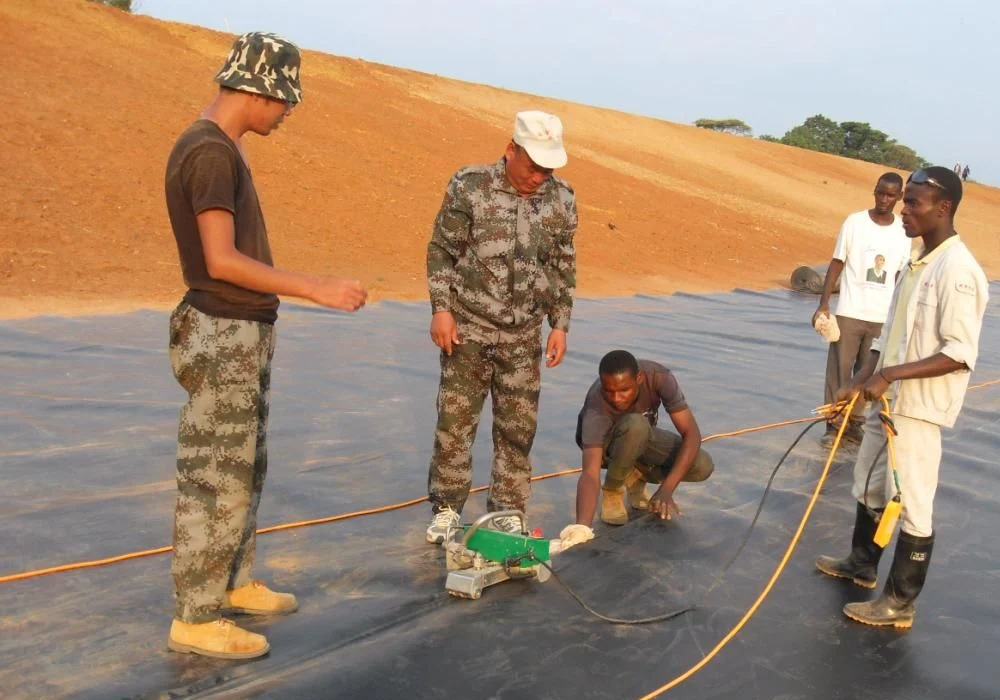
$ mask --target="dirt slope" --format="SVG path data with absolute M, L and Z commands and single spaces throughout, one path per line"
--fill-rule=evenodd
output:
M 866 207 L 881 167 L 611 111 L 551 100 L 308 51 L 304 59 L 305 101 L 281 130 L 267 140 L 250 136 L 248 145 L 278 264 L 292 269 L 363 278 L 377 298 L 425 299 L 424 255 L 431 224 L 450 173 L 466 163 L 495 161 L 504 147 L 515 110 L 536 107 L 559 113 L 566 126 L 570 164 L 562 173 L 577 190 L 581 219 L 578 240 L 580 294 L 588 296 L 780 286 L 795 265 L 827 260 L 839 222 L 848 212 Z M 7 63 L 0 89 L 7 120 L 0 137 L 0 315 L 8 317 L 44 312 L 67 313 L 171 306 L 184 291 L 162 196 L 163 166 L 171 144 L 215 94 L 211 79 L 232 39 L 216 32 L 129 15 L 83 0 L 5 0 L 0 7 L 0 29 L 7 43 Z M 992 278 L 1000 272 L 1000 190 L 970 184 L 959 227 Z

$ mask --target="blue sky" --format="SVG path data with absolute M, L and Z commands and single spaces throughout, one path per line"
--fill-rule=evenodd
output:
M 704 118 L 743 118 L 757 133 L 779 135 L 819 112 L 837 121 L 867 121 L 937 164 L 969 163 L 972 179 L 1000 186 L 1000 97 L 995 77 L 1000 60 L 1000 3 L 983 0 L 954 0 L 950 3 L 921 0 L 765 0 L 738 2 L 731 0 L 550 0 L 544 3 L 521 0 L 375 0 L 348 3 L 337 0 L 296 0 L 285 3 L 238 0 L 137 0 L 139 13 L 238 33 L 256 28 L 281 33 L 307 48 L 681 122 Z

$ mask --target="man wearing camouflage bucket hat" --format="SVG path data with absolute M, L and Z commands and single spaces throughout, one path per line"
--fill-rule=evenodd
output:
M 215 80 L 221 85 L 218 95 L 197 121 L 179 137 L 168 159 L 165 184 L 167 207 L 188 292 L 170 317 L 169 355 L 175 376 L 190 398 L 180 412 L 177 458 L 178 494 L 175 515 L 172 571 L 174 582 L 175 611 L 168 641 L 169 649 L 222 658 L 253 658 L 268 653 L 266 637 L 247 631 L 221 616 L 224 610 L 249 614 L 283 614 L 297 610 L 295 595 L 275 592 L 250 576 L 255 554 L 256 515 L 267 467 L 266 426 L 279 294 L 302 298 L 330 308 L 354 312 L 365 304 L 367 294 L 360 281 L 313 277 L 274 268 L 266 228 L 241 139 L 248 131 L 265 136 L 279 126 L 303 96 L 299 80 L 300 54 L 295 45 L 276 35 L 254 32 L 239 37 Z
M 235 43 L 223 67 L 214 79 L 222 86 L 243 92 L 262 95 L 294 105 L 302 101 L 301 85 L 299 81 L 300 55 L 295 45 L 274 34 L 255 32 L 242 35 Z

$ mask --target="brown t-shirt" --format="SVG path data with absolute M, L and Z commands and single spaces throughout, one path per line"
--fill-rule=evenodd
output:
M 168 213 L 177 243 L 184 280 L 189 289 L 184 298 L 193 307 L 206 314 L 219 317 L 272 323 L 276 320 L 279 301 L 276 295 L 249 290 L 208 276 L 196 216 L 210 209 L 228 210 L 234 217 L 236 250 L 268 266 L 273 265 L 264 219 L 249 169 L 232 140 L 211 120 L 198 120 L 177 139 L 167 162 L 165 188 Z
M 686 400 L 673 373 L 661 364 L 647 360 L 638 360 L 639 368 L 645 380 L 640 384 L 638 394 L 632 406 L 625 411 L 619 411 L 604 399 L 599 378 L 590 388 L 578 417 L 576 441 L 579 447 L 603 447 L 608 435 L 617 419 L 627 413 L 638 413 L 644 415 L 652 426 L 656 425 L 661 403 L 670 414 L 687 408 Z

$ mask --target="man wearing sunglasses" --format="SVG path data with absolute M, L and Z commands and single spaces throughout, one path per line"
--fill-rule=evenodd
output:
M 273 266 L 267 230 L 241 140 L 248 132 L 266 136 L 278 127 L 301 99 L 300 52 L 294 44 L 274 34 L 251 32 L 238 38 L 215 80 L 221 86 L 215 100 L 176 142 L 167 162 L 165 188 L 168 213 L 176 240 L 187 294 L 170 316 L 169 354 L 175 377 L 190 397 L 180 413 L 176 467 L 178 491 L 175 514 L 172 567 L 175 609 L 167 646 L 175 651 L 229 659 L 255 658 L 269 652 L 265 636 L 240 628 L 222 616 L 223 611 L 267 615 L 293 612 L 297 607 L 295 595 L 275 592 L 250 576 L 254 561 L 257 512 L 267 468 L 266 430 L 269 408 L 270 379 L 279 294 L 305 298 L 327 307 L 353 312 L 365 304 L 366 292 L 357 280 L 326 279 L 280 270 Z
M 988 299 L 988 285 L 985 274 L 954 228 L 954 217 L 962 198 L 962 179 L 946 167 L 929 167 L 912 174 L 904 188 L 902 218 L 907 237 L 920 239 L 895 289 L 887 322 L 859 373 L 835 396 L 840 401 L 860 391 L 862 399 L 874 402 L 855 464 L 853 495 L 857 501 L 852 550 L 845 559 L 823 556 L 816 561 L 817 568 L 827 575 L 848 579 L 865 588 L 875 588 L 882 549 L 873 542 L 879 514 L 898 491 L 883 449 L 886 430 L 879 418 L 881 396 L 890 399 L 895 430 L 895 455 L 902 506 L 900 535 L 883 593 L 873 601 L 850 603 L 844 607 L 845 616 L 875 626 L 911 627 L 914 617 L 914 602 L 925 582 L 934 542 L 932 512 L 942 451 L 940 428 L 953 426 L 959 413 L 977 357 L 982 321 Z
M 818 307 L 812 318 L 812 325 L 817 328 L 817 321 L 829 323 L 829 301 L 839 280 L 840 291 L 835 315 L 840 334 L 829 346 L 824 389 L 824 403 L 831 402 L 835 393 L 861 366 L 868 354 L 873 341 L 880 334 L 890 303 L 895 276 L 909 258 L 911 244 L 893 210 L 902 195 L 903 180 L 897 173 L 884 173 L 877 182 L 874 191 L 874 207 L 850 214 L 842 224 L 826 275 L 823 290 Z M 859 402 L 844 435 L 844 440 L 860 445 L 863 433 L 863 402 Z M 836 435 L 838 426 L 831 421 L 821 441 L 828 446 Z

